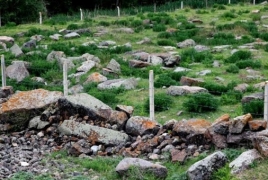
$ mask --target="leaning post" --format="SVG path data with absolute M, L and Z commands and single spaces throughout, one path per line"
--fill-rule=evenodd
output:
M 80 20 L 83 21 L 83 12 L 81 8 L 80 9 Z

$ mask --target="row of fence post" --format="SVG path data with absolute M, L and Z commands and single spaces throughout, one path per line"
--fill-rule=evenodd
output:
M 155 119 L 155 114 L 154 95 L 154 75 L 153 70 L 150 70 L 149 73 L 149 105 L 150 119 L 153 120 Z M 63 89 L 65 98 L 67 95 L 68 97 L 68 79 L 67 75 L 68 69 L 68 65 L 66 61 L 64 61 L 63 64 Z M 268 120 L 268 81 L 265 82 L 264 97 L 264 120 Z M 6 71 L 4 55 L 1 55 L 1 67 L 2 83 L 2 87 L 3 87 L 7 86 L 6 81 Z

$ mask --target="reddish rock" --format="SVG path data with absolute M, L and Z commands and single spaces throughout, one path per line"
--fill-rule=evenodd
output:
M 129 63 L 129 67 L 136 68 L 141 68 L 150 66 L 153 64 L 139 60 L 130 60 Z
M 189 144 L 198 144 L 196 145 L 206 144 L 207 140 L 205 136 L 207 129 L 210 127 L 211 123 L 205 120 L 201 119 L 194 119 L 192 120 L 184 121 L 180 121 L 174 125 L 172 133 L 173 135 L 177 135 L 183 138 L 186 138 L 186 143 Z
M 184 85 L 193 86 L 197 86 L 205 82 L 204 81 L 203 79 L 196 78 L 192 78 L 184 76 L 182 76 L 180 80 L 180 84 L 183 86 Z
M 249 114 L 247 114 L 240 116 L 237 117 L 232 120 L 230 125 L 229 128 L 229 132 L 232 133 L 237 134 L 242 133 L 242 132 L 245 128 L 249 121 L 252 121 L 252 117 L 251 114 L 247 113 Z
M 257 149 L 259 153 L 265 157 L 268 157 L 268 130 L 262 130 L 264 131 L 257 132 L 255 136 L 253 138 L 253 146 Z
M 253 131 L 258 131 L 266 129 L 267 125 L 267 121 L 263 120 L 252 120 L 254 121 L 250 121 L 248 122 L 250 130 Z
M 128 117 L 126 113 L 122 111 L 112 111 L 112 112 L 108 120 L 108 122 L 112 124 L 116 124 L 120 130 L 124 128 L 125 125 L 127 120 L 128 120 Z
M 225 114 L 223 115 L 217 119 L 212 123 L 212 126 L 219 123 L 226 122 L 230 120 L 230 115 L 229 114 Z
M 172 149 L 171 152 L 172 162 L 178 162 L 183 163 L 185 160 L 187 156 L 187 154 L 185 150 L 186 149 L 181 150 L 181 151 L 176 149 Z
M 104 76 L 97 72 L 95 72 L 90 75 L 88 77 L 85 83 L 95 82 L 100 83 L 98 82 L 103 82 L 107 80 L 107 77 Z
M 122 111 L 126 113 L 128 117 L 131 117 L 134 111 L 134 108 L 131 106 L 121 105 L 117 105 L 115 109 L 119 111 Z

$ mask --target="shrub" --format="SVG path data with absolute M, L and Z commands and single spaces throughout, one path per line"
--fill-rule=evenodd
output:
M 220 101 L 222 105 L 232 105 L 237 103 L 241 101 L 243 94 L 242 92 L 233 90 L 230 90 L 226 93 L 222 94 Z
M 250 51 L 246 51 L 240 50 L 238 51 L 233 54 L 228 58 L 226 60 L 227 63 L 235 63 L 240 60 L 244 60 L 249 59 L 253 56 L 252 55 Z
M 209 93 L 216 95 L 220 95 L 228 91 L 228 88 L 226 86 L 222 85 L 212 82 L 207 82 L 202 85 L 202 86 L 209 91 Z
M 186 76 L 187 72 L 185 71 L 183 72 L 173 72 L 169 73 L 169 75 L 172 79 L 176 81 L 180 81 L 180 80 L 182 76 Z
M 142 26 L 142 21 L 140 20 L 135 20 L 131 22 L 131 26 L 133 27 L 137 27 Z
M 143 26 L 139 26 L 135 28 L 134 31 L 136 33 L 138 33 L 144 30 L 144 27 Z
M 109 49 L 109 52 L 112 53 L 117 54 L 121 54 L 132 50 L 132 48 L 131 47 L 123 46 L 125 45 L 121 46 L 117 46 L 114 48 Z
M 260 68 L 261 66 L 261 62 L 257 60 L 253 61 L 254 60 L 240 60 L 242 61 L 238 61 L 236 64 L 236 65 L 239 69 L 243 69 L 248 67 L 255 68 Z
M 101 26 L 110 26 L 110 22 L 104 21 L 100 21 L 99 24 Z
M 159 46 L 176 46 L 176 43 L 171 40 L 167 39 L 160 39 L 162 40 L 158 40 L 157 43 Z
M 261 19 L 261 15 L 259 14 L 253 14 L 252 17 L 252 21 L 260 21 Z
M 155 111 L 159 112 L 167 110 L 172 106 L 173 102 L 173 101 L 172 97 L 168 95 L 165 93 L 156 93 L 154 96 Z M 149 98 L 147 98 L 144 106 L 147 111 L 149 112 L 150 109 Z
M 228 66 L 226 70 L 226 72 L 232 73 L 237 74 L 235 73 L 239 73 L 239 68 L 234 64 L 232 64 Z
M 160 38 L 167 38 L 165 39 L 172 37 L 172 34 L 168 32 L 160 32 L 157 37 Z
M 118 21 L 114 21 L 113 24 L 117 25 L 128 26 L 129 25 L 129 21 L 127 20 L 116 20 Z
M 161 24 L 157 24 L 153 26 L 153 30 L 154 32 L 158 32 L 165 31 L 167 29 L 165 25 Z
M 16 25 L 16 23 L 14 22 L 8 22 L 4 25 L 7 27 L 15 27 Z
M 268 33 L 262 33 L 261 35 L 260 33 L 260 38 L 266 41 L 268 41 Z
M 167 86 L 168 87 L 172 85 L 176 85 L 177 83 L 176 81 L 171 78 L 168 74 L 160 74 L 158 78 L 156 80 L 154 84 L 155 87 L 160 88 L 164 86 Z
M 79 29 L 79 25 L 77 24 L 69 24 L 67 27 L 68 30 L 74 30 Z
M 259 117 L 263 117 L 264 105 L 264 101 L 262 100 L 254 100 L 252 101 L 251 101 L 247 103 L 242 104 L 243 113 L 245 114 L 249 113 L 255 118 Z
M 74 54 L 72 50 L 70 49 L 74 46 L 73 45 L 72 43 L 52 43 L 54 44 L 50 44 L 49 49 L 56 51 L 63 51 L 68 57 L 68 55 L 71 56 Z
M 181 55 L 181 60 L 182 58 L 183 62 L 191 63 L 196 62 L 211 62 L 213 57 L 212 58 L 212 54 L 209 51 L 197 52 L 195 49 L 191 48 L 190 49 L 183 51 Z
M 232 12 L 224 12 L 221 16 L 222 18 L 231 19 L 236 18 L 236 15 Z
M 200 113 L 210 111 L 216 111 L 219 105 L 219 101 L 212 95 L 208 93 L 200 93 L 196 94 L 190 95 L 188 100 L 187 100 L 183 103 L 183 107 L 188 111 L 191 112 L 195 112 Z

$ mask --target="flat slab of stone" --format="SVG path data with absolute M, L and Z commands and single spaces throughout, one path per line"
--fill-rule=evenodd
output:
M 23 55 L 23 53 L 20 47 L 16 44 L 14 44 L 10 49 L 11 53 L 14 55 L 16 56 L 14 57 L 18 57 L 22 55 Z
M 129 138 L 127 134 L 117 131 L 109 129 L 96 126 L 94 126 L 84 123 L 77 122 L 73 120 L 65 120 L 58 128 L 61 133 L 67 135 L 76 135 L 81 137 L 86 138 L 91 141 L 91 143 L 95 144 L 96 142 L 99 143 L 103 143 L 107 145 L 118 145 L 122 143 L 126 143 L 127 142 Z
M 204 92 L 208 92 L 208 90 L 204 88 L 196 86 L 170 86 L 167 90 L 167 94 L 174 96 L 178 95 L 179 96 L 188 94 L 192 94 Z
M 41 114 L 50 104 L 55 103 L 63 96 L 62 92 L 54 91 L 49 91 L 42 89 L 35 89 L 37 90 L 27 91 L 22 91 L 17 93 L 10 97 L 10 99 L 6 102 L 2 103 L 2 105 L 0 109 L 0 122 L 1 124 L 8 123 L 12 124 L 14 129 L 22 129 L 26 126 L 28 125 L 29 120 L 36 116 Z
M 123 160 L 119 162 L 119 163 L 116 167 L 116 172 L 121 175 L 121 176 L 126 174 L 129 168 L 134 166 L 135 167 L 139 168 L 146 171 L 153 172 L 153 174 L 157 177 L 161 178 L 165 178 L 167 175 L 167 168 L 161 165 L 152 163 L 152 162 L 147 161 L 142 159 L 136 158 L 124 158 Z
M 98 84 L 97 88 L 101 90 L 105 89 L 109 89 L 122 87 L 126 89 L 134 89 L 137 85 L 137 80 L 133 78 L 128 78 L 130 79 L 118 79 L 108 80 L 99 84 Z
M 250 164 L 252 164 L 254 160 L 260 159 L 262 157 L 256 149 L 252 149 L 244 152 L 229 164 L 229 166 L 231 169 L 231 173 L 236 174 L 241 172 L 249 168 Z

